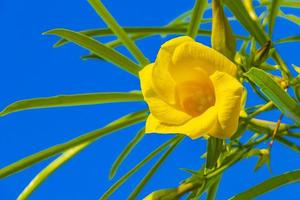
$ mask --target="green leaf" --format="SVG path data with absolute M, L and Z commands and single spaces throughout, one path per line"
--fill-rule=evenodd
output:
M 143 95 L 139 92 L 115 92 L 111 93 L 92 93 L 86 94 L 66 95 L 62 95 L 50 97 L 38 98 L 29 99 L 25 100 L 17 101 L 9 105 L 0 112 L 0 116 L 4 116 L 11 113 L 24 110 L 37 109 L 41 108 L 62 107 L 71 106 L 92 105 L 106 103 L 120 102 L 143 101 Z
M 292 64 L 292 66 L 297 73 L 300 74 L 300 67 L 296 65 Z
M 132 40 L 131 40 L 123 29 L 117 22 L 105 7 L 101 1 L 99 0 L 87 0 L 97 13 L 105 22 L 108 26 L 115 34 L 124 44 L 127 48 L 134 56 L 143 66 L 150 64 L 148 60 L 144 55 L 138 48 Z
M 269 40 L 268 36 L 267 36 L 262 28 L 258 23 L 259 22 L 254 21 L 250 16 L 241 0 L 223 0 L 224 4 L 228 7 L 240 23 L 248 30 L 251 35 L 255 37 L 258 42 L 262 45 Z
M 222 0 L 225 4 L 231 11 L 237 19 L 259 43 L 260 45 L 264 45 L 270 39 L 263 29 L 259 24 L 257 21 L 252 20 L 249 14 L 245 8 L 241 0 Z M 292 76 L 287 66 L 278 53 L 275 51 L 272 55 L 272 56 L 279 66 L 282 71 L 282 73 L 285 78 L 289 78 L 292 77 Z
M 146 175 L 137 186 L 131 193 L 128 198 L 129 199 L 136 199 L 136 198 L 140 192 L 148 182 L 161 165 L 166 159 L 173 151 L 177 146 L 184 138 L 184 137 L 185 136 L 181 135 L 176 138 L 176 139 L 171 145 L 169 148 L 161 157 L 155 164 L 148 172 Z
M 176 25 L 177 26 L 167 27 L 124 27 L 124 30 L 129 34 L 138 34 L 138 36 L 133 36 L 132 40 L 133 39 L 142 38 L 141 35 L 143 35 L 143 37 L 155 35 L 166 34 L 184 34 L 186 33 L 186 29 L 187 28 Z M 113 35 L 112 31 L 108 29 L 88 29 L 90 30 L 85 30 L 78 32 L 80 33 L 87 36 L 93 37 L 104 36 Z M 200 35 L 206 36 L 210 36 L 212 31 L 208 30 L 203 30 L 203 29 L 196 32 Z M 65 39 L 61 39 L 53 46 L 55 47 L 59 47 L 63 45 L 69 41 Z M 241 35 L 235 35 L 236 38 L 242 40 L 248 40 L 250 39 L 246 37 Z M 114 43 L 120 44 L 120 40 L 115 40 Z M 111 43 L 109 46 L 113 46 Z M 136 37 L 138 38 L 133 38 Z
M 201 20 L 202 17 L 204 12 L 207 5 L 207 0 L 196 0 L 192 12 L 191 20 L 190 21 L 187 32 L 187 35 L 193 38 L 194 38 L 198 35 L 197 34 Z
M 300 123 L 300 108 L 294 100 L 265 72 L 262 70 L 255 68 L 253 68 L 245 74 L 249 79 L 259 86 L 261 90 L 274 104 L 284 115 L 293 120 L 299 125 Z
M 280 39 L 275 42 L 275 43 L 280 44 L 281 43 L 292 42 L 296 42 L 300 41 L 300 35 L 294 35 L 296 36 L 291 36 L 283 38 Z
M 117 120 L 105 127 L 90 132 L 68 141 L 62 144 L 55 145 L 51 147 L 29 156 L 9 165 L 5 167 L 0 169 L 0 179 L 6 177 L 35 164 L 46 159 L 63 152 L 69 149 L 84 143 L 98 139 L 108 134 L 124 128 L 140 122 L 146 120 L 148 110 L 143 110 L 138 112 L 129 114 Z
M 289 7 L 300 8 L 300 2 L 298 1 L 294 1 L 286 0 L 282 2 L 281 5 L 283 7 Z
M 300 17 L 297 16 L 292 14 L 287 14 L 281 11 L 279 13 L 279 17 L 281 17 L 285 19 L 298 25 L 300 25 Z
M 254 199 L 259 196 L 270 191 L 287 184 L 298 182 L 300 181 L 300 170 L 296 170 L 294 171 L 288 172 L 278 176 L 273 177 L 239 194 L 229 199 L 234 200 L 243 200 Z
M 145 128 L 142 128 L 132 140 L 130 141 L 126 147 L 121 153 L 115 161 L 112 166 L 110 171 L 109 178 L 112 179 L 115 175 L 119 167 L 123 161 L 124 160 L 125 160 L 128 155 L 132 150 L 139 142 L 143 137 L 145 133 Z
M 91 144 L 91 142 L 87 142 L 85 143 L 84 143 L 74 147 L 67 150 L 60 156 L 53 161 L 42 170 L 35 176 L 21 193 L 18 197 L 18 200 L 24 200 L 28 199 L 31 194 L 43 183 L 46 179 L 60 167 L 76 155 L 90 144 Z
M 276 138 L 277 141 L 283 144 L 293 150 L 299 153 L 300 153 L 300 146 L 298 146 L 298 145 L 294 143 L 289 140 L 288 140 L 281 136 L 277 135 Z
M 276 18 L 279 12 L 279 8 L 281 3 L 283 0 L 273 0 L 270 5 L 269 12 L 269 17 L 268 15 L 269 23 L 269 35 L 271 36 L 273 32 L 274 27 Z
M 271 174 L 272 172 L 270 160 L 270 150 L 268 149 L 261 149 L 257 151 L 259 151 L 258 157 L 259 155 L 259 158 L 255 166 L 254 170 L 255 172 L 259 169 L 264 165 L 267 165 L 270 172 Z
M 283 0 L 282 2 L 281 0 L 280 7 L 286 7 L 299 8 L 300 6 L 300 2 L 295 0 Z M 259 0 L 260 4 L 263 5 L 270 5 L 272 2 L 272 0 Z
M 178 140 L 179 136 L 178 136 L 169 140 L 157 148 L 153 151 L 141 161 L 129 171 L 113 184 L 100 198 L 102 200 L 108 199 L 110 195 L 114 192 L 127 180 L 136 172 L 149 161 L 153 158 L 167 147 L 172 144 L 176 141 Z
M 43 34 L 50 34 L 59 36 L 77 44 L 82 47 L 87 49 L 95 54 L 100 57 L 119 66 L 122 69 L 131 73 L 136 76 L 138 76 L 138 73 L 141 68 L 136 64 L 118 52 L 102 44 L 96 40 L 83 34 L 69 30 L 63 29 L 53 29 Z

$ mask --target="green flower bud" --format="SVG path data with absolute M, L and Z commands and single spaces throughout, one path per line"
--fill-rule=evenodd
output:
M 221 0 L 213 0 L 212 3 L 213 18 L 212 27 L 212 35 L 211 39 L 212 47 L 230 59 L 233 60 L 236 52 L 236 39 L 232 32 L 232 30 L 226 16 L 225 15 L 223 7 Z
M 178 199 L 177 196 L 177 189 L 164 189 L 166 190 L 161 190 L 155 191 L 150 194 L 143 199 L 144 200 L 171 200 Z
M 256 51 L 254 56 L 253 63 L 256 66 L 260 65 L 262 63 L 268 58 L 270 49 L 271 49 L 272 44 L 271 41 L 267 41 L 261 48 Z

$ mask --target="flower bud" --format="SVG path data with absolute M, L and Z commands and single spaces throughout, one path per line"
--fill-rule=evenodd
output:
M 267 41 L 261 48 L 256 51 L 254 57 L 253 61 L 253 65 L 257 66 L 264 62 L 267 58 L 268 58 L 270 49 L 272 45 L 271 46 L 271 41 Z
M 235 37 L 232 32 L 232 30 L 226 16 L 225 15 L 221 1 L 222 0 L 213 0 L 212 3 L 213 18 L 212 29 L 212 35 L 211 39 L 212 47 L 230 59 L 233 60 L 234 56 L 236 52 L 236 41 Z
M 143 199 L 144 200 L 169 200 L 176 199 L 177 194 L 177 190 L 175 189 L 164 189 L 166 190 L 161 190 L 155 191 L 150 194 Z

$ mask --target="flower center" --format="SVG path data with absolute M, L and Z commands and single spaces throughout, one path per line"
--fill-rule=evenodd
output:
M 193 80 L 179 83 L 176 87 L 176 100 L 177 104 L 180 108 L 180 109 L 189 114 L 192 116 L 197 116 L 201 114 L 209 108 L 215 104 L 215 98 L 214 89 L 212 84 L 209 78 L 207 77 L 206 79 L 197 81 Z

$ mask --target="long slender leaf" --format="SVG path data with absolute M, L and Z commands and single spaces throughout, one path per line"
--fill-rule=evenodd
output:
M 187 35 L 193 38 L 195 38 L 197 34 L 197 29 L 198 31 L 201 20 L 203 14 L 207 5 L 207 0 L 196 0 L 192 12 L 191 20 L 190 21 L 187 32 Z
M 105 200 L 109 198 L 110 195 L 114 192 L 127 180 L 136 172 L 149 161 L 171 144 L 172 144 L 177 140 L 179 136 L 177 136 L 169 140 L 160 146 L 158 147 L 147 156 L 134 167 L 124 175 L 111 186 L 100 198 L 101 200 Z
M 110 172 L 109 176 L 111 180 L 114 177 L 118 169 L 121 164 L 132 150 L 138 143 L 143 137 L 145 133 L 145 128 L 142 128 L 137 134 L 128 144 L 126 147 L 121 153 L 115 161 L 112 166 Z
M 294 171 L 288 172 L 278 176 L 273 177 L 239 194 L 231 198 L 231 200 L 244 200 L 253 199 L 261 195 L 277 188 L 283 186 L 287 184 L 298 182 L 300 181 L 300 170 L 296 170 Z
M 259 43 L 260 45 L 264 45 L 266 42 L 270 40 L 270 39 L 263 29 L 262 26 L 259 25 L 257 21 L 252 20 L 249 14 L 245 8 L 241 0 L 224 0 L 225 5 L 228 7 L 237 19 L 248 31 Z M 275 59 L 283 73 L 284 78 L 291 78 L 292 76 L 287 66 L 278 53 L 275 51 L 271 56 Z
M 0 116 L 4 116 L 11 113 L 24 110 L 43 108 L 60 107 L 73 106 L 88 105 L 92 105 L 106 103 L 120 102 L 137 101 L 142 101 L 144 96 L 139 92 L 114 92 L 112 93 L 94 93 L 86 94 L 66 95 L 62 95 L 50 97 L 38 98 L 29 99 L 25 100 L 17 101 L 9 105 L 0 112 Z
M 166 159 L 173 151 L 177 146 L 184 138 L 184 136 L 180 135 L 182 136 L 178 136 L 174 142 L 169 148 L 161 157 L 150 170 L 138 185 L 130 195 L 128 198 L 129 199 L 136 199 L 136 198 L 140 192 L 143 188 L 148 182 L 153 175 L 158 169 L 161 165 Z
M 280 7 L 289 7 L 296 8 L 300 8 L 300 2 L 297 0 L 291 1 L 293 0 L 283 0 L 280 5 Z M 260 4 L 263 5 L 269 5 L 273 2 L 271 1 L 264 1 L 266 0 L 262 1 L 260 0 Z
M 43 33 L 46 34 L 50 34 L 59 36 L 75 43 L 82 47 L 87 49 L 95 54 L 100 57 L 106 60 L 115 64 L 122 69 L 131 73 L 136 76 L 138 75 L 138 71 L 142 68 L 118 52 L 102 44 L 96 40 L 83 34 L 69 30 L 65 29 L 54 29 Z
M 280 39 L 275 42 L 277 44 L 289 42 L 299 42 L 300 40 L 300 35 L 294 35 L 296 36 L 291 36 L 283 38 Z
M 245 74 L 251 80 L 260 87 L 261 91 L 267 96 L 282 113 L 288 117 L 293 120 L 298 124 L 300 124 L 300 108 L 294 100 L 276 83 L 267 73 L 260 69 L 254 68 L 253 68 Z
M 252 20 L 244 5 L 241 0 L 223 0 L 224 4 L 228 7 L 240 23 L 248 30 L 250 34 L 256 38 L 258 42 L 262 45 L 267 41 L 269 40 L 268 36 L 265 33 L 261 26 L 256 21 Z
M 297 152 L 298 153 L 300 153 L 300 146 L 298 146 L 298 145 L 294 143 L 289 140 L 288 140 L 283 137 L 279 135 L 277 137 L 276 135 L 276 140 L 281 143 L 288 147 L 289 148 Z
M 187 28 L 176 25 L 176 28 L 175 26 L 169 27 L 124 27 L 124 30 L 129 34 L 141 34 L 150 36 L 154 35 L 165 34 L 184 34 L 186 33 L 186 29 Z M 87 36 L 95 37 L 100 36 L 106 36 L 114 34 L 111 30 L 107 29 L 91 29 L 89 30 L 80 31 L 79 33 L 83 34 Z M 201 29 L 203 30 L 198 30 L 198 34 L 205 36 L 209 36 L 211 35 L 211 31 L 209 30 L 205 30 Z M 65 39 L 61 39 L 53 46 L 58 47 L 64 45 L 64 44 L 69 41 Z M 249 40 L 249 38 L 241 35 L 235 35 L 236 38 L 242 40 Z
M 292 14 L 287 14 L 281 11 L 279 13 L 279 17 L 283 18 L 298 25 L 300 25 L 300 17 L 297 16 Z
M 99 0 L 87 0 L 97 13 L 105 22 L 108 26 L 118 37 L 124 44 L 127 48 L 134 56 L 143 66 L 149 64 L 149 61 L 130 38 L 123 29 L 117 22 L 105 7 L 101 1 Z
M 146 119 L 148 109 L 137 112 L 125 116 L 105 127 L 90 132 L 64 143 L 56 145 L 29 156 L 9 165 L 5 167 L 0 169 L 0 179 L 6 177 L 26 168 L 34 164 L 51 157 L 62 152 L 66 151 L 66 150 L 86 142 L 92 141 L 108 134 L 129 126 L 138 123 Z
M 26 200 L 42 183 L 53 173 L 60 167 L 72 158 L 89 145 L 92 141 L 91 142 L 87 142 L 79 145 L 67 150 L 63 154 L 53 161 L 46 167 L 35 176 L 26 187 L 18 197 L 18 200 Z
M 274 27 L 276 18 L 279 12 L 279 8 L 281 3 L 283 0 L 273 0 L 270 5 L 269 12 L 269 17 L 268 15 L 269 23 L 269 35 L 271 36 L 273 32 Z

